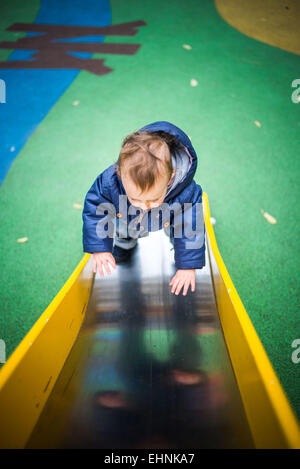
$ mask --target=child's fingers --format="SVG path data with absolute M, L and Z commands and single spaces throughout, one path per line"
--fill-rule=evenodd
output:
M 117 267 L 115 259 L 112 255 L 108 257 L 107 260 L 115 270 Z
M 98 271 L 100 276 L 104 278 L 104 273 L 103 266 L 105 270 L 110 276 L 111 272 L 110 267 L 111 266 L 115 269 L 117 268 L 115 260 L 113 256 L 111 255 L 112 256 L 104 257 L 104 256 L 97 258 L 96 256 L 95 260 L 93 257 L 93 272 L 97 274 L 97 269 Z
M 173 294 L 175 290 L 179 281 L 179 279 L 173 279 L 172 281 L 173 283 L 173 285 L 171 291 Z
M 184 297 L 186 295 L 190 284 L 190 280 L 187 280 L 184 285 L 183 293 Z
M 175 295 L 178 295 L 179 294 L 184 283 L 184 281 L 182 280 L 180 280 L 177 285 L 176 292 L 175 290 Z
M 97 265 L 98 267 L 99 274 L 102 278 L 104 275 L 102 264 L 102 261 L 98 261 Z
M 195 277 L 193 277 L 191 281 L 191 287 L 193 293 L 195 290 Z
M 178 281 L 178 277 L 175 276 L 177 275 L 174 275 L 169 284 L 171 286 L 173 284 L 175 284 L 173 283 Z
M 107 260 L 103 260 L 103 264 L 108 275 L 109 274 L 110 276 L 111 272 L 109 268 L 109 265 Z

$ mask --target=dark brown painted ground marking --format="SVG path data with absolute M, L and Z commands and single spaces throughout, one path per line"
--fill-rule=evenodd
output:
M 113 71 L 113 69 L 104 65 L 105 59 L 94 58 L 90 59 L 82 58 L 71 55 L 67 52 L 81 52 L 128 55 L 134 55 L 142 45 L 138 44 L 73 42 L 52 42 L 62 39 L 66 39 L 98 35 L 105 36 L 109 35 L 114 36 L 132 36 L 136 35 L 138 31 L 137 27 L 147 25 L 143 20 L 103 27 L 85 26 L 70 26 L 39 24 L 16 23 L 7 28 L 8 31 L 38 32 L 44 35 L 21 38 L 16 41 L 6 41 L 0 42 L 0 48 L 8 49 L 37 50 L 32 55 L 30 60 L 21 60 L 0 62 L 0 69 L 72 69 L 85 70 L 100 76 Z

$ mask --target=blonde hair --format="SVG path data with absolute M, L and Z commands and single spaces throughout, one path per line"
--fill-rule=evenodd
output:
M 127 161 L 126 168 L 126 172 L 135 185 L 140 188 L 142 192 L 153 187 L 158 178 L 165 174 L 170 178 L 172 173 L 172 161 L 169 143 L 173 137 L 163 132 L 151 133 L 137 131 L 129 135 L 124 139 L 116 167 L 121 172 L 124 167 L 124 162 Z

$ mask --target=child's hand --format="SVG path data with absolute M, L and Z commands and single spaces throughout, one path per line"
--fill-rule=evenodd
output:
M 183 291 L 183 295 L 185 296 L 188 290 L 190 283 L 191 285 L 191 291 L 194 292 L 195 290 L 195 269 L 181 269 L 176 272 L 176 273 L 169 284 L 173 286 L 172 287 L 171 293 L 175 293 L 177 296 L 180 292 L 182 287 L 184 287 Z
M 104 266 L 107 273 L 108 274 L 110 275 L 111 273 L 109 266 L 109 262 L 111 264 L 114 269 L 116 269 L 116 264 L 115 259 L 112 254 L 113 253 L 107 252 L 97 252 L 93 253 L 93 272 L 96 273 L 98 267 L 98 269 L 99 273 L 102 278 L 104 276 L 103 267 Z

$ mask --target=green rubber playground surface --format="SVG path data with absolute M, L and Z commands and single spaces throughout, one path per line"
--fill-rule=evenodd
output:
M 219 249 L 229 273 L 294 409 L 300 418 L 300 365 L 292 362 L 292 341 L 300 337 L 299 292 L 299 183 L 300 105 L 292 102 L 292 81 L 300 76 L 300 56 L 247 37 L 226 23 L 209 0 L 198 1 L 194 0 L 165 2 L 158 0 L 131 1 L 111 0 L 112 24 L 140 20 L 147 22 L 133 37 L 106 37 L 105 42 L 139 43 L 141 47 L 134 56 L 105 55 L 105 65 L 115 70 L 101 77 L 82 71 L 48 114 L 27 142 L 12 165 L 0 189 L 1 232 L 0 237 L 0 277 L 1 293 L 0 338 L 5 341 L 9 356 L 62 287 L 83 256 L 81 211 L 72 208 L 74 203 L 81 203 L 97 175 L 117 159 L 122 139 L 129 133 L 157 120 L 167 120 L 182 128 L 190 137 L 199 159 L 195 180 L 208 195 L 212 215 L 216 220 L 215 231 Z M 33 22 L 40 4 L 31 0 L 25 10 L 19 1 L 13 0 L 0 18 L 0 40 L 8 40 L 4 29 L 13 22 Z M 261 208 L 276 218 L 277 224 L 271 224 L 261 215 Z M 27 236 L 28 243 L 18 244 L 16 239 Z M 199 82 L 194 88 L 189 84 L 192 78 Z M 6 60 L 7 51 L 1 51 L 1 60 Z M 191 51 L 183 48 L 183 43 L 192 46 Z

